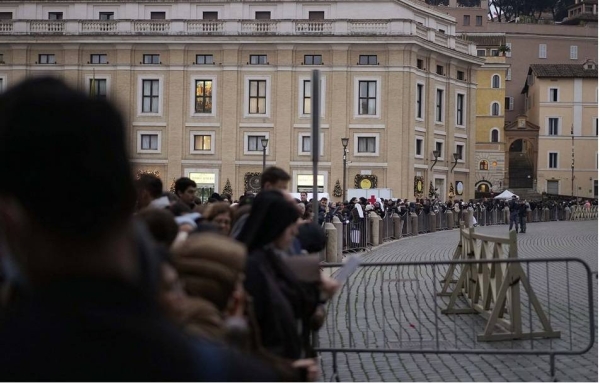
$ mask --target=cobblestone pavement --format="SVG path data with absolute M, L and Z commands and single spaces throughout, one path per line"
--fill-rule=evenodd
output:
M 583 350 L 590 340 L 587 292 L 587 280 L 581 263 L 538 263 L 523 267 L 539 300 L 550 320 L 554 330 L 562 332 L 560 339 L 495 342 L 476 342 L 476 335 L 484 331 L 485 319 L 474 314 L 446 315 L 440 313 L 449 298 L 437 297 L 440 287 L 439 281 L 445 273 L 447 266 L 391 267 L 361 267 L 348 281 L 338 296 L 330 303 L 327 320 L 319 335 L 320 347 L 428 349 L 444 349 L 473 350 L 490 349 Z M 547 381 L 551 380 L 548 356 L 517 355 L 412 354 L 349 353 L 336 355 L 337 370 L 341 381 Z M 598 221 L 562 222 L 529 223 L 526 234 L 518 234 L 518 258 L 577 257 L 588 263 L 593 271 L 598 271 Z M 362 255 L 363 262 L 386 262 L 450 260 L 458 242 L 458 229 L 410 237 L 388 243 Z M 598 354 L 596 337 L 593 348 L 584 355 L 556 356 L 556 378 L 561 381 L 598 381 Z M 523 331 L 539 329 L 540 324 L 535 314 L 530 317 L 527 296 L 521 288 Z M 321 358 L 324 380 L 333 380 L 333 356 L 324 352 Z M 477 232 L 500 236 L 508 236 L 508 225 L 475 228 Z M 593 278 L 594 310 L 597 313 L 597 279 Z

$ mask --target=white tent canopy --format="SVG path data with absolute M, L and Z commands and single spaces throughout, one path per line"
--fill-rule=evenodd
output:
M 508 190 L 505 190 L 505 191 L 498 195 L 499 196 L 494 197 L 494 199 L 511 199 L 513 195 L 516 195 Z M 518 199 L 518 196 L 517 197 Z

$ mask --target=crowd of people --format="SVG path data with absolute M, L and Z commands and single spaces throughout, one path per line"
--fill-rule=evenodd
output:
M 214 194 L 207 204 L 198 204 L 195 182 L 185 177 L 176 180 L 174 194 L 166 191 L 160 178 L 146 173 L 135 179 L 128 161 L 126 131 L 118 109 L 104 100 L 92 99 L 71 89 L 58 79 L 28 79 L 0 96 L 0 160 L 3 164 L 3 175 L 0 179 L 0 367 L 4 380 L 203 381 L 318 381 L 320 369 L 310 341 L 311 334 L 322 326 L 325 316 L 324 304 L 340 287 L 338 282 L 320 272 L 318 256 L 311 255 L 326 246 L 322 228 L 313 222 L 309 205 L 302 207 L 286 191 L 290 175 L 275 166 L 262 173 L 260 194 L 243 196 L 233 202 L 231 196 Z

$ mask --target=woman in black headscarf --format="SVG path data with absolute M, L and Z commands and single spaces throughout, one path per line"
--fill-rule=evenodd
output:
M 288 266 L 284 263 L 283 258 L 288 256 L 285 251 L 289 248 L 297 232 L 299 210 L 278 191 L 270 190 L 259 193 L 255 199 L 248 219 L 237 239 L 246 244 L 248 248 L 248 257 L 246 267 L 245 289 L 253 298 L 254 312 L 259 326 L 261 342 L 271 352 L 282 357 L 295 360 L 314 356 L 309 345 L 310 333 L 310 319 L 318 303 L 318 289 L 308 287 L 300 283 Z

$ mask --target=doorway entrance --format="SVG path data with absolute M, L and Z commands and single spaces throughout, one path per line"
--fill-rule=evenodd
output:
M 533 188 L 533 184 L 535 176 L 535 169 L 534 165 L 535 161 L 533 144 L 529 140 L 523 139 L 517 139 L 511 143 L 508 154 L 509 156 L 509 188 Z

